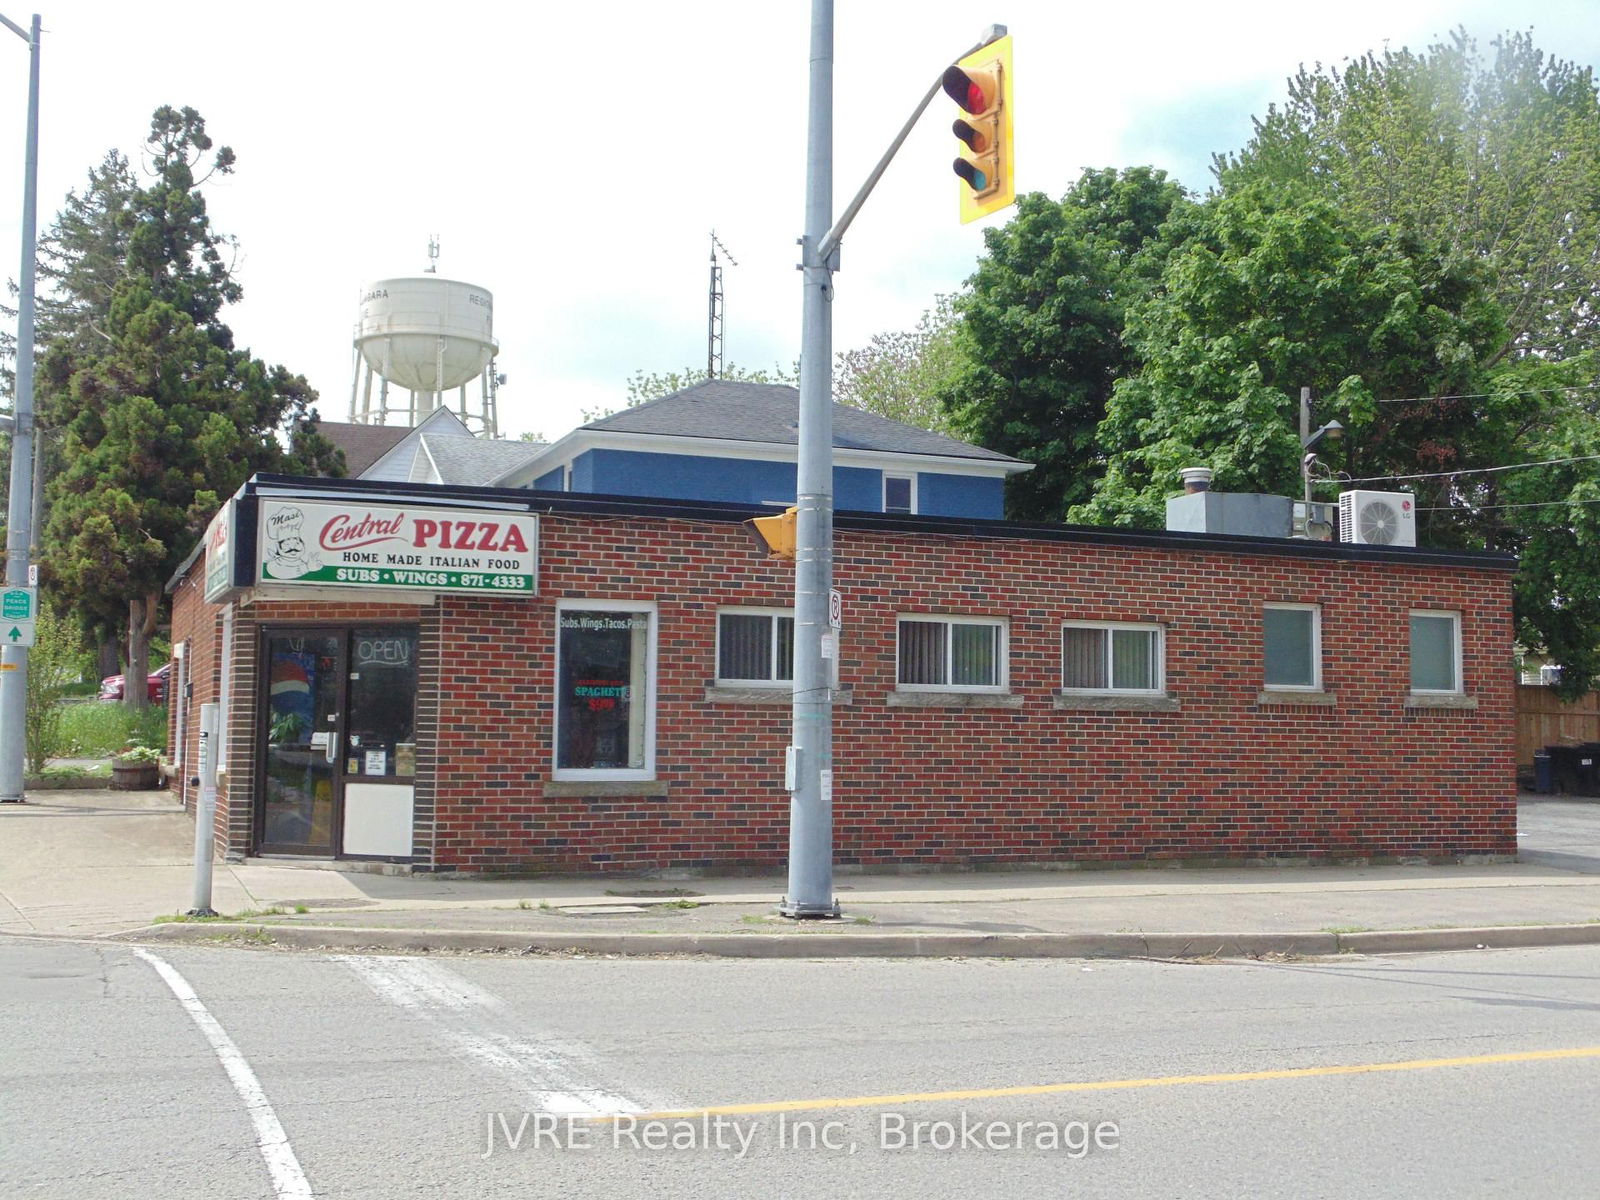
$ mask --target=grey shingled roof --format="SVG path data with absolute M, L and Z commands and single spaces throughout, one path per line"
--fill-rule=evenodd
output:
M 317 428 L 320 433 L 345 453 L 346 475 L 353 478 L 358 476 L 403 439 L 411 431 L 409 426 L 384 426 L 359 423 L 344 423 L 319 420 Z
M 476 486 L 490 486 L 507 473 L 525 464 L 547 448 L 545 443 L 518 441 L 492 440 L 476 437 L 437 436 L 424 434 L 422 439 L 443 483 Z
M 585 430 L 676 437 L 698 437 L 790 445 L 797 445 L 798 390 L 794 387 L 725 380 L 709 380 L 584 425 Z M 1012 464 L 1021 460 L 835 402 L 833 406 L 833 437 L 836 448 L 909 455 L 934 455 Z

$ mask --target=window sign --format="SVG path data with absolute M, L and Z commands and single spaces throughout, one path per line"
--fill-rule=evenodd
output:
M 261 498 L 257 557 L 260 583 L 312 587 L 394 589 L 530 596 L 536 591 L 537 519 L 533 514 L 474 509 L 444 509 Z
M 653 698 L 653 682 L 650 678 L 650 638 L 652 614 L 647 611 L 565 608 L 558 612 L 558 670 L 556 770 L 561 773 L 624 773 L 623 777 L 636 777 L 650 769 L 649 721 Z

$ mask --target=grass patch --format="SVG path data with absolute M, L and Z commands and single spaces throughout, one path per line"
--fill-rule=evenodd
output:
M 1357 925 L 1349 926 L 1335 926 L 1323 927 L 1321 931 L 1327 933 L 1337 935 L 1367 932 L 1373 932 L 1375 927 Z
M 245 910 L 232 914 L 221 914 L 211 917 L 197 917 L 185 913 L 165 914 L 154 917 L 153 924 L 174 923 L 200 923 L 241 921 L 265 917 L 287 915 L 287 910 L 280 906 L 272 906 L 261 910 Z M 296 912 L 303 913 L 310 911 L 304 906 L 296 906 Z
M 166 706 L 152 705 L 136 712 L 117 701 L 94 701 L 62 705 L 61 722 L 61 741 L 68 750 L 64 756 L 108 757 L 122 750 L 130 740 L 162 750 L 166 749 L 167 711 Z
M 48 779 L 76 779 L 107 778 L 110 774 L 110 764 L 99 764 L 91 766 L 55 765 L 45 767 L 38 777 Z
M 700 892 L 678 887 L 654 889 L 632 889 L 628 890 L 612 889 L 607 889 L 604 894 L 608 896 L 621 897 L 641 897 L 645 898 L 666 897 L 689 897 L 702 896 Z
M 695 909 L 701 906 L 697 901 L 685 899 L 678 899 L 652 905 L 651 908 L 668 909 Z

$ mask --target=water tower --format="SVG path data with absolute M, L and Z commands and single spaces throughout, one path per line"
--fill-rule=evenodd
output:
M 449 407 L 479 436 L 497 438 L 496 394 L 499 381 L 494 362 L 497 347 L 492 328 L 492 295 L 485 287 L 437 276 L 432 265 L 424 275 L 380 280 L 363 287 L 354 342 L 355 361 L 350 411 L 352 423 L 415 426 L 441 406 Z M 437 259 L 438 243 L 430 240 L 430 259 Z

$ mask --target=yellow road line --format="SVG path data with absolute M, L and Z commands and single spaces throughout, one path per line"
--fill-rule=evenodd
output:
M 989 1099 L 1202 1084 L 1221 1084 L 1286 1079 L 1406 1071 L 1540 1061 L 1600 1058 L 1600 1046 L 1457 1057 L 1296 1068 L 1230 1073 L 1073 1082 L 1056 1084 L 850 1097 L 836 1097 L 717 1106 L 631 1115 L 638 1120 L 894 1106 L 930 1102 Z M 604 1123 L 617 1118 L 595 1118 Z

